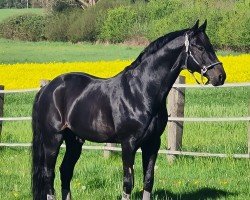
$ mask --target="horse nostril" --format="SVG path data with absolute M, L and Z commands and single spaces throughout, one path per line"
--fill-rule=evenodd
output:
M 222 74 L 220 74 L 219 77 L 219 81 L 222 82 L 223 82 L 224 79 Z

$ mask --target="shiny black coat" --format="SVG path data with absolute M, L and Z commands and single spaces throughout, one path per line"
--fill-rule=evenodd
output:
M 53 184 L 54 176 L 54 168 L 60 145 L 65 141 L 67 149 L 63 162 L 60 168 L 62 184 L 62 190 L 70 191 L 70 181 L 72 177 L 74 166 L 80 156 L 82 141 L 86 140 L 104 143 L 108 142 L 121 143 L 124 175 L 123 189 L 125 194 L 130 194 L 133 186 L 133 167 L 135 155 L 138 148 L 142 149 L 144 179 L 144 189 L 146 197 L 152 191 L 154 176 L 154 167 L 160 144 L 160 137 L 164 130 L 168 119 L 166 107 L 166 97 L 185 64 L 190 71 L 200 71 L 202 66 L 198 64 L 207 65 L 218 61 L 213 49 L 205 32 L 206 22 L 198 29 L 198 22 L 193 28 L 171 33 L 164 36 L 151 43 L 138 57 L 134 62 L 118 75 L 108 79 L 101 79 L 81 72 L 64 74 L 57 77 L 39 91 L 36 97 L 33 110 L 33 130 L 34 134 L 33 141 L 33 193 L 34 199 L 54 194 Z M 214 85 L 224 84 L 225 73 L 221 65 L 208 70 L 205 76 L 210 79 Z M 188 36 L 190 46 L 184 46 Z M 196 63 L 190 57 L 191 53 L 195 55 Z

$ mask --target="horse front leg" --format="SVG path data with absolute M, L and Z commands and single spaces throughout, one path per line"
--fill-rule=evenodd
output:
M 122 144 L 122 152 L 123 170 L 123 189 L 122 200 L 130 200 L 131 193 L 134 185 L 134 162 L 136 150 L 132 148 L 131 149 L 131 144 L 127 143 L 126 144 Z
M 144 177 L 143 197 L 143 200 L 150 200 L 151 193 L 153 188 L 154 180 L 154 170 L 155 164 L 157 157 L 158 151 L 160 147 L 160 141 L 161 143 L 160 137 L 156 137 L 158 138 L 152 138 L 147 141 L 143 144 L 141 148 L 142 150 L 143 171 Z

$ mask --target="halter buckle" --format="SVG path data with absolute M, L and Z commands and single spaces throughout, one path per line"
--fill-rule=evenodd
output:
M 205 74 L 208 70 L 206 66 L 203 66 L 201 70 L 201 74 Z

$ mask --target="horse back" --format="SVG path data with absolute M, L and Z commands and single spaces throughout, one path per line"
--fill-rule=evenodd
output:
M 84 139 L 92 141 L 101 142 L 115 140 L 115 134 L 113 122 L 112 113 L 109 97 L 106 93 L 108 89 L 107 79 L 102 79 L 83 73 L 69 73 L 57 77 L 48 84 L 44 90 L 39 104 L 43 105 L 44 117 L 43 121 L 47 121 L 44 123 L 50 124 L 55 131 L 60 131 L 66 127 L 71 129 L 74 133 Z

